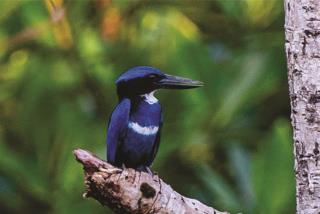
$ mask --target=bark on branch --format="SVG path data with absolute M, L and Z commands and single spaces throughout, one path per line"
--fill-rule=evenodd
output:
M 285 11 L 286 13 L 285 24 L 286 44 L 285 42 L 288 68 L 288 75 L 291 105 L 291 114 L 293 130 L 295 161 L 297 214 L 307 214 L 320 213 L 320 152 L 319 148 L 320 140 L 320 0 L 285 0 Z
M 213 208 L 207 206 L 196 200 L 185 197 L 176 192 L 167 184 L 162 181 L 157 174 L 153 176 L 147 173 L 135 171 L 134 169 L 127 169 L 123 170 L 115 167 L 102 160 L 89 152 L 81 149 L 74 150 L 74 154 L 78 162 L 82 164 L 84 168 L 86 189 L 84 195 L 86 197 L 91 197 L 97 200 L 102 204 L 107 206 L 117 213 L 188 213 L 217 214 L 228 213 L 218 211 Z

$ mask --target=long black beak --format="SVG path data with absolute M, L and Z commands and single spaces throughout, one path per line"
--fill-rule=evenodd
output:
M 165 78 L 161 79 L 157 84 L 162 88 L 171 89 L 187 89 L 199 87 L 203 86 L 203 82 L 198 81 L 176 76 L 165 74 Z

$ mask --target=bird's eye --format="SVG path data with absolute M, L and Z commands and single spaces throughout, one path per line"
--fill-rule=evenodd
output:
M 148 76 L 150 79 L 154 79 L 158 76 L 152 74 Z

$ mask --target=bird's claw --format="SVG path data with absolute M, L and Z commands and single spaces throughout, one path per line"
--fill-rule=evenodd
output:
M 122 170 L 118 168 L 113 168 L 109 169 L 103 168 L 99 168 L 99 171 L 108 173 L 109 174 L 119 173 L 123 171 Z
M 146 167 L 146 169 L 147 173 L 153 176 L 154 176 L 154 174 L 150 168 L 148 167 Z
M 127 169 L 125 165 L 125 164 L 122 163 L 122 169 L 125 170 Z

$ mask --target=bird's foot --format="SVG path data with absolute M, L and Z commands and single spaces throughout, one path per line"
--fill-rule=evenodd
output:
M 107 169 L 100 167 L 102 168 L 99 168 L 100 171 L 105 172 L 109 174 L 113 174 L 122 172 L 122 170 L 118 168 Z
M 125 165 L 125 164 L 122 163 L 122 169 L 125 170 L 127 169 Z
M 146 170 L 148 174 L 152 175 L 153 177 L 154 175 L 154 174 L 149 167 L 145 167 Z

